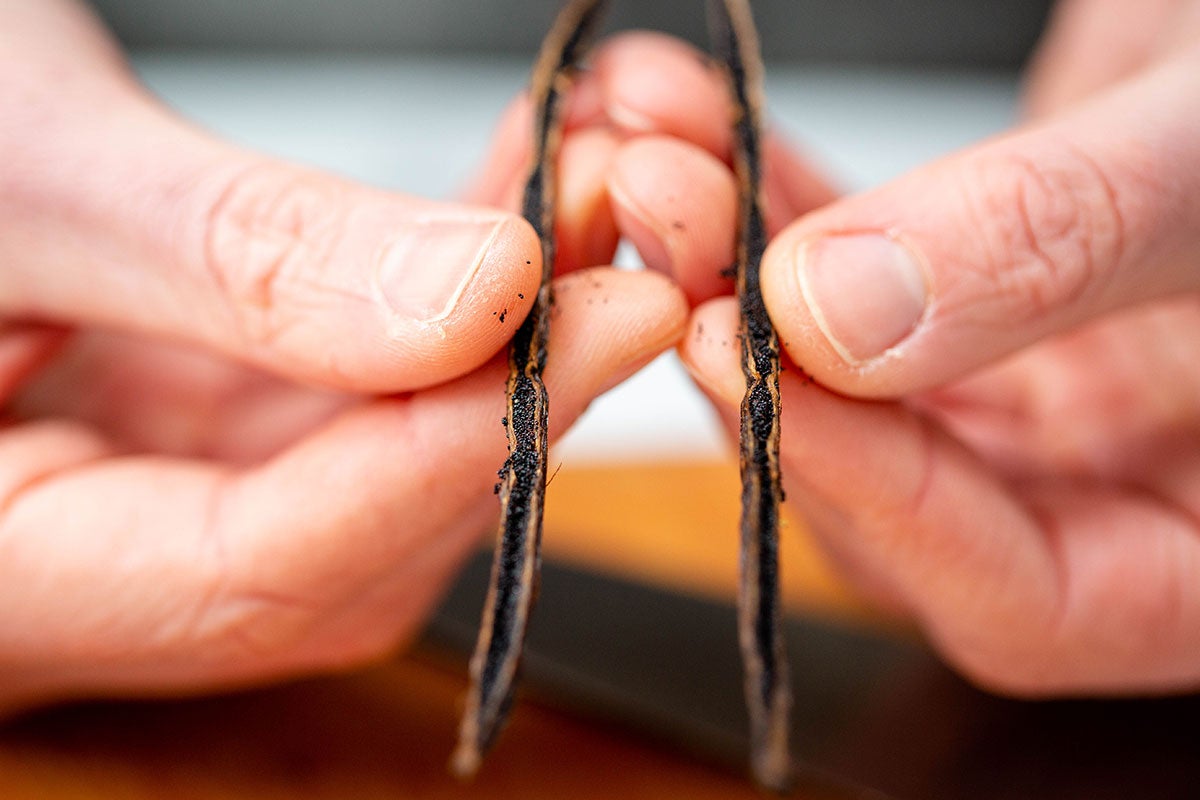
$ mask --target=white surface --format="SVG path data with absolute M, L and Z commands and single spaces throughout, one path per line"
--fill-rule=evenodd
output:
M 528 65 L 517 61 L 456 59 L 142 53 L 134 61 L 146 82 L 181 113 L 237 142 L 382 187 L 437 197 L 451 198 L 481 159 L 496 117 L 525 80 Z M 1008 127 L 1015 115 L 1016 82 L 1010 76 L 771 67 L 768 83 L 771 117 L 847 190 L 876 185 L 909 168 Z M 728 451 L 712 413 L 673 356 L 666 356 L 597 401 L 556 450 L 555 460 L 571 462 L 715 455 Z

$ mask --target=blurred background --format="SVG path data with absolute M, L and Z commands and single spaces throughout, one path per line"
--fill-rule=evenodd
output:
M 96 0 L 96 4 L 126 43 L 134 47 L 220 47 L 353 51 L 487 52 L 527 55 L 535 50 L 547 22 L 560 4 L 555 0 L 343 0 L 337 3 L 321 0 Z M 766 57 L 809 62 L 939 65 L 969 65 L 1011 69 L 1019 65 L 1039 34 L 1050 0 L 768 0 L 754 2 Z M 653 0 L 613 3 L 611 27 L 667 29 L 700 44 L 705 32 L 700 0 Z

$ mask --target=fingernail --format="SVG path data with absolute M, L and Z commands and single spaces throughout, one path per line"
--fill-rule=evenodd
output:
M 797 277 L 803 296 L 815 321 L 832 346 L 848 363 L 859 364 L 877 358 L 906 339 L 915 329 L 925 313 L 928 290 L 925 272 L 918 257 L 900 241 L 881 234 L 859 234 L 827 237 L 801 243 L 796 256 Z
M 379 290 L 386 302 L 397 315 L 420 322 L 436 322 L 449 316 L 472 279 L 488 264 L 489 255 L 507 222 L 507 217 L 483 215 L 477 218 L 449 217 L 426 217 L 409 222 L 398 236 L 381 249 L 375 273 Z

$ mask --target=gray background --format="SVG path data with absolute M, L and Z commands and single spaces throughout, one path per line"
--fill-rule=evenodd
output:
M 531 53 L 560 4 L 559 0 L 94 0 L 97 7 L 127 44 L 135 48 L 174 47 L 386 51 L 458 51 Z M 781 60 L 927 65 L 972 64 L 985 67 L 1014 67 L 1024 59 L 1043 24 L 1049 0 L 757 0 L 753 3 L 767 58 Z M 611 4 L 609 28 L 646 27 L 671 31 L 697 42 L 705 41 L 704 4 L 701 0 L 618 0 Z

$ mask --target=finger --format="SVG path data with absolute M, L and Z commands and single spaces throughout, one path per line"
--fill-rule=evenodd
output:
M 135 80 L 119 45 L 108 33 L 90 5 L 76 0 L 43 0 L 37 3 L 9 3 L 4 6 L 5 24 L 0 30 L 0 71 L 7 89 L 16 89 L 12 97 L 36 103 L 39 99 L 32 91 L 31 83 L 52 76 L 73 86 L 85 84 L 98 93 L 97 100 L 104 101 L 119 84 L 125 90 L 132 88 Z
M 966 674 L 989 687 L 1024 694 L 1076 691 L 1128 691 L 1186 686 L 1200 679 L 1200 595 L 1194 588 L 1200 575 L 1200 546 L 1182 500 L 1166 506 L 1152 495 L 1079 484 L 1032 483 L 1016 494 L 940 429 L 899 405 L 846 400 L 788 371 L 781 378 L 784 414 L 781 460 L 789 501 L 798 503 L 820 535 L 859 575 L 896 596 L 920 621 L 941 651 Z M 680 346 L 684 363 L 729 417 L 734 417 L 745 386 L 734 348 L 718 346 L 736 331 L 736 307 L 731 300 L 717 300 L 698 309 Z M 1174 464 L 1169 474 L 1199 475 L 1195 464 Z M 1198 505 L 1194 482 L 1189 489 L 1192 508 Z
M 1019 348 L 1123 306 L 1200 287 L 1196 263 L 1200 250 L 1200 139 L 1194 135 L 1200 116 L 1195 104 L 1176 102 L 1200 89 L 1200 73 L 1195 58 L 1179 60 L 1067 116 L 978 147 L 912 173 L 880 189 L 837 203 L 798 221 L 774 241 L 763 259 L 763 296 L 792 358 L 824 384 L 846 393 L 868 396 L 899 395 L 942 384 Z
M 615 35 L 598 46 L 590 65 L 573 87 L 567 104 L 567 131 L 573 131 L 600 126 L 614 130 L 623 141 L 643 135 L 667 136 L 689 142 L 727 163 L 731 157 L 733 112 L 728 79 L 704 52 L 674 37 L 655 32 L 639 31 Z M 527 94 L 520 95 L 502 115 L 485 168 L 465 196 L 472 201 L 496 204 L 510 196 L 511 188 L 527 168 L 532 114 Z M 767 192 L 779 194 L 773 204 L 800 214 L 834 198 L 826 180 L 812 170 L 780 137 L 769 131 L 765 146 Z M 786 179 L 777 182 L 770 168 L 779 165 Z M 509 170 L 495 169 L 495 165 L 505 165 Z
M 672 275 L 682 284 L 692 304 L 733 289 L 730 267 L 734 262 L 734 225 L 737 207 L 737 186 L 728 168 L 708 152 L 692 144 L 661 136 L 639 138 L 622 147 L 606 180 L 618 229 L 636 247 L 647 267 Z
M 557 189 L 555 232 L 557 237 L 556 270 L 563 272 L 585 267 L 611 264 L 619 236 L 610 205 L 604 180 L 619 145 L 612 131 L 594 129 L 581 132 L 563 143 L 560 156 L 561 168 Z
M 572 134 L 563 141 L 559 158 L 555 210 L 555 231 L 556 239 L 555 274 L 561 274 L 584 267 L 611 264 L 619 237 L 604 182 L 619 145 L 614 132 L 604 128 L 587 128 Z M 513 173 L 508 184 L 489 187 L 485 202 L 506 210 L 519 211 L 522 206 L 528 172 L 527 164 L 525 169 Z
M 643 31 L 617 35 L 598 48 L 594 61 L 592 94 L 600 96 L 588 106 L 600 105 L 604 119 L 626 138 L 661 135 L 687 141 L 728 164 L 731 157 L 733 112 L 728 79 L 708 56 L 685 42 L 663 34 Z M 776 131 L 768 129 L 764 142 L 764 186 L 768 227 L 775 230 L 796 217 L 835 199 L 837 194 L 828 180 L 803 159 Z
M 613 161 L 607 180 L 608 192 L 619 231 L 635 245 L 647 266 L 673 275 L 684 288 L 693 304 L 732 290 L 735 226 L 738 190 L 734 176 L 725 164 L 699 146 L 664 136 L 642 136 L 623 145 Z M 766 209 L 769 230 L 774 233 L 797 216 L 832 200 L 835 192 L 776 137 L 770 137 L 765 147 Z
M 361 400 L 355 395 L 307 388 L 195 348 L 124 334 L 93 332 L 79 333 L 8 404 L 17 419 L 69 418 L 90 425 L 125 452 L 213 459 L 234 464 L 262 463 L 333 417 L 337 412 Z
M 1140 4 L 1136 14 L 1129 14 L 1127 5 L 1118 0 L 1060 0 L 1054 9 L 1046 30 L 1031 60 L 1025 93 L 1025 105 L 1031 116 L 1040 117 L 1061 110 L 1131 76 L 1144 67 L 1159 53 L 1171 20 L 1179 16 L 1182 0 L 1149 0 Z
M 611 131 L 622 140 L 645 134 L 667 135 L 695 143 L 727 162 L 731 153 L 730 122 L 732 112 L 726 79 L 709 65 L 706 55 L 674 37 L 646 31 L 620 34 L 599 45 L 589 66 L 578 75 L 568 94 L 564 121 L 569 143 L 572 133 L 598 127 Z M 530 167 L 533 109 L 528 93 L 523 91 L 503 112 L 479 174 L 464 192 L 465 200 L 514 209 Z
M 540 249 L 531 228 L 513 215 L 477 207 L 438 203 L 370 189 L 223 145 L 179 122 L 129 88 L 110 88 L 98 109 L 91 84 L 76 87 L 68 79 L 16 111 L 0 137 L 15 167 L 0 180 L 0 199 L 7 210 L 0 239 L 0 313 L 77 324 L 97 325 L 194 342 L 290 377 L 355 391 L 394 391 L 430 385 L 464 373 L 483 363 L 508 340 L 514 326 L 499 324 L 491 312 L 506 308 L 518 322 L 530 307 L 540 276 Z
M 615 37 L 598 48 L 593 61 L 593 69 L 606 119 L 625 135 L 664 134 L 692 142 L 723 159 L 729 159 L 731 144 L 731 107 L 726 80 L 704 54 L 677 38 L 655 32 L 632 32 Z
M 729 287 L 710 267 L 714 258 L 725 259 L 724 250 L 706 251 L 712 239 L 730 239 L 733 214 L 725 214 L 726 180 L 714 177 L 718 166 L 729 159 L 732 114 L 728 81 L 700 51 L 673 37 L 655 33 L 637 32 L 617 36 L 599 46 L 590 69 L 583 73 L 571 92 L 567 113 L 568 134 L 561 160 L 561 188 L 565 199 L 575 194 L 585 199 L 576 210 L 567 202 L 557 227 L 567 252 L 559 254 L 560 269 L 608 262 L 617 238 L 607 204 L 599 202 L 597 177 L 607 176 L 613 211 L 620 213 L 619 232 L 633 239 L 652 268 L 665 269 L 673 262 L 675 274 L 693 299 L 706 297 Z M 827 181 L 775 133 L 769 131 L 764 143 L 764 187 L 768 228 L 775 232 L 797 216 L 837 197 Z M 517 210 L 527 170 L 531 115 L 527 96 L 520 96 L 502 118 L 482 176 L 467 193 L 468 199 Z M 701 240 L 692 242 L 692 231 L 679 232 L 680 212 L 706 222 L 696 229 Z M 700 191 L 676 191 L 693 180 L 692 169 L 698 170 L 703 187 L 719 193 L 713 199 Z M 612 143 L 622 141 L 633 150 L 613 163 Z M 682 155 L 673 153 L 662 143 L 679 139 Z M 592 242 L 582 257 L 576 255 L 575 242 Z M 640 138 L 656 139 L 660 145 L 640 148 Z M 692 266 L 690 255 L 706 250 L 700 262 Z M 717 273 L 733 262 L 731 256 L 716 268 Z
M 555 273 L 561 274 L 582 268 L 611 264 L 619 237 L 604 180 L 619 145 L 615 136 L 610 130 L 595 128 L 583 130 L 566 139 L 561 146 L 555 208 L 555 234 L 556 238 Z M 519 207 L 525 186 L 523 181 L 512 186 L 510 202 L 513 207 Z
M 348 413 L 261 468 L 237 474 L 216 466 L 168 459 L 123 459 L 47 476 L 11 494 L 0 529 L 6 567 L 17 571 L 0 582 L 0 599 L 9 611 L 0 625 L 0 662 L 5 663 L 6 690 L 20 686 L 27 699 L 85 692 L 166 691 L 231 684 L 336 667 L 378 656 L 412 634 L 443 588 L 446 575 L 469 553 L 498 510 L 490 488 L 505 452 L 503 428 L 505 364 L 500 360 L 461 380 L 406 397 L 376 401 Z M 551 435 L 560 434 L 597 393 L 677 340 L 684 324 L 685 306 L 680 292 L 660 276 L 595 269 L 564 278 L 556 284 L 557 303 L 546 378 L 554 410 Z

